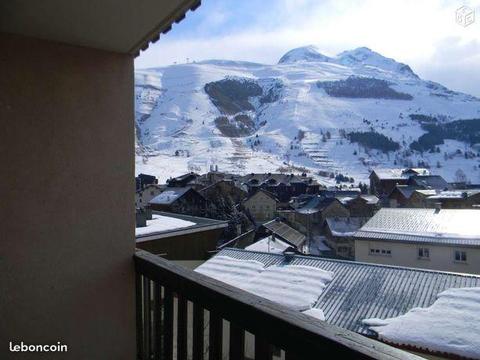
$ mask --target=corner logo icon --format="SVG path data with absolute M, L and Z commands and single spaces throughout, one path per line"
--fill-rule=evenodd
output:
M 464 27 L 466 27 L 470 25 L 475 22 L 475 13 L 474 9 L 464 5 L 465 6 L 462 6 L 456 10 L 456 23 Z

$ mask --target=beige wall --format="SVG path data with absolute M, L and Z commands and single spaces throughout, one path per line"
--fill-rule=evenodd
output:
M 133 59 L 129 56 L 0 34 L 0 151 L 1 161 L 0 190 L 1 213 L 0 220 L 0 359 L 133 359 L 135 354 L 134 276 L 132 256 L 134 251 L 134 131 L 133 108 Z M 8 353 L 8 341 L 38 344 L 62 342 L 68 346 L 68 353 L 45 354 Z
M 258 191 L 257 193 L 244 202 L 244 205 L 249 211 L 256 221 L 263 221 L 272 220 L 276 215 L 276 202 L 262 191 Z
M 480 248 L 475 248 L 453 247 L 445 246 L 411 244 L 396 242 L 379 241 L 355 240 L 355 260 L 357 261 L 392 265 L 430 269 L 455 272 L 480 274 Z M 467 263 L 462 263 L 454 261 L 454 254 L 455 250 L 467 251 Z M 418 251 L 419 247 L 428 248 L 430 255 L 429 259 L 418 259 Z M 370 248 L 390 250 L 392 255 L 374 255 L 370 254 Z

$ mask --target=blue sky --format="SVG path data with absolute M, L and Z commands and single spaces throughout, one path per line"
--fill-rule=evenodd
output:
M 344 50 L 366 46 L 384 55 L 408 64 L 423 78 L 439 82 L 451 88 L 480 96 L 480 0 L 465 1 L 449 0 L 349 0 L 267 0 L 261 1 L 203 0 L 202 5 L 194 12 L 187 13 L 187 17 L 179 24 L 175 24 L 171 32 L 164 36 L 136 59 L 135 66 L 139 68 L 162 66 L 185 62 L 187 60 L 223 59 L 242 60 L 273 64 L 287 51 L 293 48 L 313 44 L 327 55 L 334 55 Z M 476 11 L 477 20 L 466 28 L 455 23 L 455 11 L 464 4 Z

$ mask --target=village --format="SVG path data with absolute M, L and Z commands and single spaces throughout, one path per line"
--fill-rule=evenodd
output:
M 459 318 L 449 319 L 449 326 L 464 338 L 464 322 L 471 305 L 462 303 L 461 288 L 480 286 L 480 226 L 475 225 L 480 219 L 480 186 L 464 183 L 449 183 L 426 168 L 378 169 L 371 172 L 369 185 L 327 188 L 306 174 L 258 173 L 243 175 L 224 173 L 214 167 L 206 174 L 188 173 L 168 180 L 166 184 L 158 184 L 156 177 L 140 174 L 136 179 L 136 248 L 163 257 L 197 272 L 362 335 L 380 337 L 398 346 L 437 359 L 465 353 L 439 344 L 438 339 L 449 335 L 436 334 L 436 300 L 449 290 L 456 297 L 451 304 L 464 307 L 466 312 Z M 426 318 L 419 320 L 411 309 L 429 306 Z M 246 336 L 245 356 L 253 355 L 253 339 Z M 417 338 L 422 330 L 433 343 L 426 345 Z M 412 321 L 396 325 L 395 319 L 411 315 Z M 415 324 L 421 321 L 425 323 L 422 328 Z M 395 335 L 387 335 L 393 330 Z
M 480 274 L 480 227 L 476 234 L 468 227 L 462 227 L 455 219 L 461 219 L 461 223 L 476 219 L 480 213 L 480 186 L 447 182 L 440 176 L 431 174 L 429 170 L 420 168 L 374 170 L 370 176 L 370 186 L 326 188 L 306 174 L 288 174 L 274 173 L 239 175 L 224 173 L 212 168 L 210 172 L 200 175 L 192 172 L 168 180 L 167 184 L 159 184 L 155 177 L 141 174 L 136 178 L 137 242 L 141 242 L 140 248 L 152 246 L 156 234 L 160 228 L 163 240 L 169 233 L 173 236 L 180 229 L 156 224 L 164 217 L 181 219 L 190 217 L 200 222 L 211 222 L 217 225 L 214 231 L 203 236 L 207 241 L 200 247 L 198 234 L 194 233 L 182 243 L 174 242 L 174 249 L 157 245 L 159 251 L 169 257 L 174 253 L 179 254 L 178 260 L 205 261 L 215 252 L 227 247 L 271 253 L 282 253 L 292 251 L 298 254 L 374 263 Z M 163 216 L 155 221 L 154 216 Z M 144 241 L 147 233 L 150 240 Z

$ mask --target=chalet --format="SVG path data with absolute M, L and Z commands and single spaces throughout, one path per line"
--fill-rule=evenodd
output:
M 140 173 L 139 175 L 135 177 L 136 187 L 137 191 L 141 190 L 146 186 L 154 184 L 158 184 L 158 179 L 154 176 Z
M 405 201 L 402 205 L 401 207 L 416 208 L 425 208 L 430 207 L 432 206 L 427 206 L 427 200 L 429 196 L 435 195 L 439 192 L 438 191 L 433 189 L 415 189 Z M 393 207 L 395 206 L 390 206 Z
M 383 264 L 414 267 L 456 272 L 480 274 L 480 214 L 480 210 L 458 209 L 444 209 L 382 208 L 364 226 L 355 233 L 355 260 Z
M 277 208 L 279 201 L 274 194 L 271 193 L 262 189 L 258 189 L 254 194 L 249 196 L 243 203 L 243 207 L 247 210 L 256 222 L 263 222 L 271 220 L 275 218 L 277 213 Z
M 409 185 L 403 184 L 405 185 L 396 185 L 393 189 L 388 196 L 388 201 L 389 207 L 393 208 L 400 207 L 406 207 L 409 202 L 411 197 L 416 190 L 423 189 L 418 186 Z M 427 191 L 432 191 L 431 189 Z
M 223 172 L 216 170 L 212 170 L 208 172 L 199 176 L 195 181 L 205 186 L 206 187 L 210 185 L 212 185 L 220 181 L 232 181 L 238 186 L 237 182 L 242 177 L 239 175 Z
M 216 182 L 198 191 L 203 195 L 207 200 L 213 201 L 221 195 L 223 197 L 228 197 L 235 204 L 237 204 L 244 200 L 248 195 L 246 191 L 237 186 L 233 180 L 227 180 L 223 179 Z
M 355 217 L 371 217 L 378 210 L 380 206 L 380 202 L 378 197 L 374 195 L 358 194 L 352 197 L 350 196 L 335 197 L 350 211 L 350 216 Z
M 154 254 L 160 254 L 164 257 L 170 260 L 183 261 L 203 261 L 208 259 L 210 252 L 215 250 L 222 234 L 227 225 L 227 221 L 220 221 L 206 218 L 163 212 L 154 211 L 151 220 L 146 220 L 146 227 L 137 227 L 135 232 L 136 238 L 136 247 L 150 252 Z
M 430 173 L 428 169 L 420 168 L 410 168 L 406 169 L 376 169 L 371 172 L 370 177 L 370 193 L 380 196 L 387 196 L 393 190 L 396 185 L 406 185 L 408 181 L 411 176 L 424 175 L 429 175 Z
M 358 230 L 368 221 L 369 217 L 327 217 L 325 223 L 325 227 L 324 231 L 325 235 L 326 243 L 333 251 L 336 256 L 351 260 L 355 260 L 355 245 L 353 236 L 357 230 Z
M 337 216 L 344 217 L 351 215 L 348 210 L 337 198 L 327 198 L 319 196 L 314 196 L 304 205 L 296 209 L 295 220 L 297 226 L 301 231 L 311 235 L 315 228 L 320 229 L 322 228 L 327 217 L 333 217 Z
M 260 189 L 266 190 L 275 195 L 280 201 L 285 202 L 289 201 L 291 197 L 303 194 L 314 194 L 318 192 L 319 188 L 318 182 L 304 173 L 300 175 L 275 173 L 253 173 L 241 177 L 238 181 L 247 188 L 248 192 L 252 193 Z
M 196 185 L 196 180 L 201 176 L 193 172 L 191 172 L 177 177 L 168 179 L 167 182 L 167 186 L 170 187 L 185 187 L 189 186 L 194 187 L 195 183 Z
M 202 216 L 205 214 L 207 205 L 207 200 L 195 190 L 189 187 L 178 188 L 174 187 L 167 187 L 162 193 L 150 200 L 149 204 L 153 210 L 184 214 L 195 216 Z
M 195 271 L 232 286 L 242 289 L 310 316 L 312 320 L 340 327 L 367 337 L 377 338 L 402 348 L 432 356 L 459 358 L 468 353 L 475 353 L 476 340 L 472 341 L 468 335 L 472 330 L 472 323 L 464 320 L 468 318 L 478 319 L 477 306 L 466 306 L 460 311 L 454 307 L 441 307 L 446 313 L 434 311 L 441 293 L 448 291 L 458 304 L 473 304 L 479 297 L 480 277 L 474 275 L 416 269 L 405 267 L 380 265 L 301 255 L 288 255 L 228 248 L 221 251 L 199 267 Z M 395 337 L 384 332 L 381 325 L 396 324 L 394 320 L 406 314 L 395 330 Z M 245 339 L 246 357 L 253 358 L 254 339 L 248 335 Z M 455 331 L 455 342 L 444 341 L 446 328 Z M 423 308 L 418 314 L 431 315 L 418 318 L 414 313 L 417 308 Z M 461 288 L 472 288 L 467 293 Z M 312 358 L 307 355 L 301 359 Z
M 143 208 L 148 205 L 149 202 L 155 197 L 162 193 L 166 187 L 167 186 L 155 184 L 150 184 L 148 185 L 147 185 L 141 189 L 136 191 L 135 196 L 135 207 L 138 208 Z

